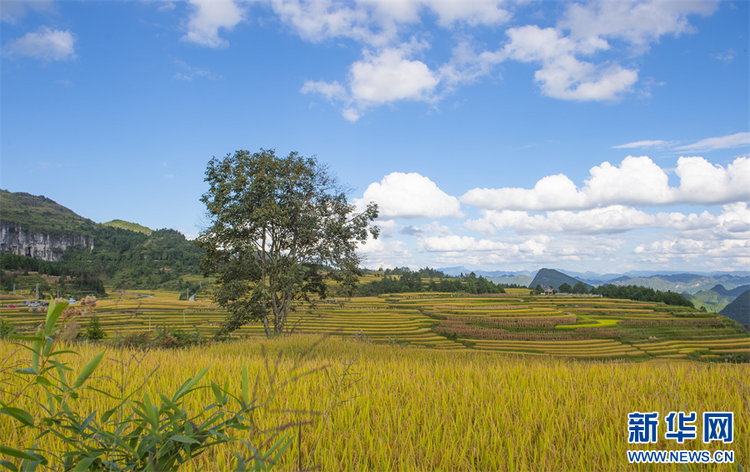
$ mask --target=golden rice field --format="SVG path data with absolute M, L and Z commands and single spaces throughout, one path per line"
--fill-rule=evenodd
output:
M 471 296 L 443 293 L 405 293 L 337 300 L 319 301 L 313 307 L 299 304 L 289 316 L 287 331 L 298 334 L 331 334 L 344 338 L 361 338 L 378 343 L 424 347 L 441 350 L 513 353 L 528 355 L 546 355 L 579 358 L 645 360 L 653 358 L 684 358 L 714 360 L 750 353 L 750 336 L 716 314 L 660 304 L 586 296 L 534 296 L 526 289 L 509 289 L 507 294 L 491 296 Z M 176 292 L 114 293 L 107 299 L 99 301 L 96 312 L 110 339 L 154 330 L 162 326 L 198 331 L 205 337 L 212 337 L 218 330 L 227 313 L 211 303 L 205 294 L 196 301 L 179 300 Z M 43 318 L 44 309 L 6 308 L 14 300 L 4 300 L 0 315 L 13 323 L 23 332 L 32 332 Z M 232 336 L 243 338 L 265 337 L 260 323 L 239 328 Z M 77 321 L 81 329 L 88 322 L 84 318 Z
M 127 380 L 133 389 L 156 367 L 156 374 L 147 381 L 144 392 L 172 394 L 189 376 L 210 365 L 204 384 L 212 380 L 239 391 L 239 374 L 244 364 L 260 383 L 258 399 L 271 401 L 258 417 L 259 425 L 269 427 L 303 419 L 303 414 L 282 411 L 317 411 L 312 425 L 301 428 L 301 443 L 295 442 L 283 458 L 278 470 L 296 470 L 300 459 L 303 466 L 326 471 L 614 471 L 737 470 L 736 465 L 750 466 L 750 370 L 746 365 L 706 363 L 680 360 L 622 361 L 578 361 L 555 357 L 500 355 L 484 352 L 451 352 L 407 346 L 381 345 L 332 336 L 323 340 L 309 355 L 302 356 L 321 337 L 314 335 L 298 335 L 274 340 L 250 339 L 180 350 L 149 350 L 142 363 L 121 371 L 114 360 L 128 359 L 134 352 L 90 344 L 73 345 L 82 355 L 66 357 L 76 372 L 103 348 L 107 353 L 91 385 L 105 390 L 113 388 L 105 376 Z M 700 439 L 680 443 L 661 437 L 656 445 L 628 445 L 627 414 L 636 411 L 659 411 L 662 417 L 670 411 L 734 411 L 735 416 L 734 443 L 703 444 Z M 673 465 L 630 465 L 625 454 L 628 449 L 679 450 L 733 450 L 735 465 L 693 465 L 684 470 Z M 206 454 L 185 470 L 230 471 L 235 461 L 227 447 Z M 4 445 L 23 449 L 35 441 L 6 417 L 0 419 L 0 436 Z M 214 401 L 209 388 L 187 397 L 186 409 L 195 413 Z M 26 351 L 6 342 L 0 342 L 0 358 L 6 363 L 29 357 Z M 74 404 L 83 412 L 103 411 L 110 405 L 92 394 Z M 272 398 L 264 360 L 272 364 L 282 350 L 275 386 L 280 388 Z M 19 389 L 19 379 L 3 371 L 4 390 Z M 311 371 L 327 365 L 326 369 L 299 378 L 283 388 L 279 385 L 296 373 Z M 13 405 L 35 411 L 38 406 L 28 399 Z M 598 343 L 596 349 L 623 349 L 616 345 Z M 247 436 L 257 444 L 259 437 Z

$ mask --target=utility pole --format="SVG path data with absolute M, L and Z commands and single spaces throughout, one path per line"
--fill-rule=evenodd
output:
M 40 299 L 39 298 L 39 283 L 37 283 L 36 286 L 36 300 Z

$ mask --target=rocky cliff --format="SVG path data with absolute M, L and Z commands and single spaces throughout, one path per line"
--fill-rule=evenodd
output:
M 53 234 L 27 231 L 20 224 L 0 221 L 0 251 L 42 259 L 48 261 L 57 261 L 67 249 L 74 247 L 83 247 L 93 250 L 94 246 L 94 241 L 92 237 L 81 234 L 65 233 Z

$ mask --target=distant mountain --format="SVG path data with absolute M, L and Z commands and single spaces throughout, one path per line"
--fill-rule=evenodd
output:
M 735 289 L 728 290 L 722 285 L 717 285 L 711 289 L 722 295 L 735 298 L 739 296 L 746 291 L 750 289 L 750 284 L 740 286 L 733 288 Z
M 534 278 L 528 286 L 532 289 L 538 285 L 544 286 L 549 286 L 556 290 L 561 285 L 564 283 L 568 283 L 572 288 L 579 280 L 553 269 L 543 268 L 539 270 Z
M 747 290 L 740 295 L 731 303 L 719 312 L 722 315 L 739 322 L 747 327 L 750 327 L 750 290 Z
M 710 290 L 718 284 L 722 285 L 730 291 L 740 285 L 750 284 L 750 277 L 731 274 L 726 274 L 711 276 L 706 275 L 682 273 L 683 274 L 666 274 L 647 277 L 621 277 L 607 282 L 616 285 L 635 285 L 649 287 L 661 291 L 669 291 L 683 293 L 694 294 L 703 291 Z
M 700 291 L 694 294 L 684 293 L 682 295 L 692 301 L 696 308 L 704 307 L 709 311 L 718 313 L 729 304 L 735 300 L 741 293 L 750 289 L 750 285 L 745 285 L 737 287 L 731 290 L 727 290 L 723 285 L 718 284 L 709 290 Z
M 142 233 L 148 235 L 154 231 L 151 229 L 136 223 L 133 223 L 118 219 L 116 219 L 109 222 L 103 223 L 104 226 L 108 226 L 132 231 Z
M 517 275 L 493 276 L 486 276 L 486 278 L 496 284 L 514 284 L 526 287 L 532 281 L 532 277 L 526 275 L 522 275 Z
M 474 272 L 477 276 L 481 276 L 489 279 L 491 277 L 497 277 L 501 278 L 506 277 L 511 278 L 519 276 L 527 276 L 530 281 L 535 272 L 532 271 L 489 271 L 468 269 L 463 266 L 454 266 L 456 267 L 439 268 L 435 269 L 442 272 L 446 275 L 454 277 L 462 274 L 466 275 Z

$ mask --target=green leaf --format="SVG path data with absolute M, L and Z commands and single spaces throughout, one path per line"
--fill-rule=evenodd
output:
M 169 438 L 169 439 L 175 441 L 188 444 L 200 444 L 200 442 L 195 439 L 182 435 L 174 435 Z
M 39 341 L 44 341 L 45 339 L 44 337 L 40 336 L 29 336 L 12 335 L 8 338 L 12 339 L 30 342 Z
M 42 461 L 46 463 L 46 461 L 41 455 L 33 453 L 29 453 L 25 452 L 12 448 L 0 444 L 0 453 L 21 459 L 24 459 L 32 461 Z
M 5 414 L 12 417 L 20 422 L 25 426 L 33 426 L 34 422 L 33 417 L 27 412 L 21 409 L 16 408 L 8 406 L 2 402 L 3 408 L 0 409 L 0 413 Z
M 44 349 L 43 354 L 45 357 L 49 356 L 52 351 L 52 350 L 54 343 L 53 339 L 51 337 L 47 337 Z
M 147 416 L 149 422 L 154 429 L 157 430 L 159 425 L 157 414 L 153 405 L 147 392 L 144 392 L 144 412 Z
M 33 375 L 37 375 L 37 369 L 33 368 L 25 368 L 23 369 L 18 369 L 13 372 L 15 372 L 20 374 Z
M 216 401 L 218 405 L 223 405 L 223 402 L 224 396 L 222 393 L 221 389 L 216 383 L 212 381 L 211 384 L 211 388 L 215 397 Z
M 180 398 L 189 392 L 200 380 L 207 372 L 211 366 L 207 366 L 202 370 L 194 377 L 186 381 L 178 390 L 173 397 L 171 401 L 176 402 Z
M 88 457 L 79 461 L 75 468 L 73 468 L 71 472 L 83 472 L 87 471 L 92 464 L 96 461 L 97 457 Z
M 44 336 L 46 337 L 50 336 L 53 332 L 54 327 L 59 317 L 64 309 L 68 307 L 68 302 L 64 301 L 57 303 L 52 299 L 49 306 L 44 329 Z
M 73 388 L 78 388 L 84 384 L 98 366 L 104 355 L 104 351 L 96 356 L 85 366 L 76 380 Z
M 4 460 L 0 460 L 0 465 L 13 472 L 18 472 L 18 468 L 12 463 L 8 461 Z
M 236 452 L 232 452 L 232 453 L 237 459 L 237 464 L 233 472 L 246 472 L 247 470 L 247 465 L 244 459 L 240 454 Z
M 35 380 L 35 382 L 46 387 L 52 387 L 52 383 L 47 379 L 43 376 L 38 376 Z

